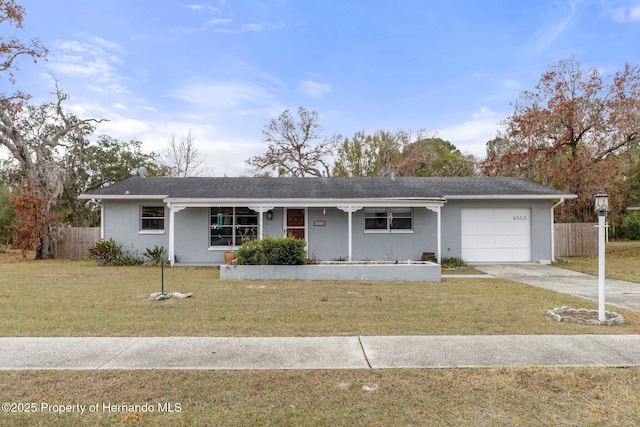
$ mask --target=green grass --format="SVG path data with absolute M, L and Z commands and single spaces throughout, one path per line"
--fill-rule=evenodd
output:
M 607 242 L 605 248 L 605 269 L 606 277 L 622 280 L 640 283 L 640 241 L 621 241 L 617 242 Z M 556 264 L 556 266 L 596 276 L 598 275 L 598 257 L 563 257 L 569 262 L 566 264 Z
M 149 404 L 156 408 L 155 412 L 103 411 L 88 414 L 0 413 L 0 426 L 80 426 L 151 425 L 174 426 L 416 426 L 449 425 L 457 426 L 640 425 L 640 369 L 527 367 L 514 369 L 432 369 L 273 371 L 0 371 L 0 402 L 60 405 Z M 185 300 L 147 301 L 149 293 L 160 290 L 160 270 L 148 267 L 97 267 L 87 262 L 41 261 L 23 260 L 13 254 L 0 254 L 0 335 L 5 336 L 161 336 L 174 335 L 211 336 L 469 334 L 534 334 L 639 333 L 638 312 L 622 311 L 628 323 L 619 327 L 597 327 L 553 322 L 543 316 L 547 309 L 562 305 L 595 307 L 595 303 L 505 280 L 447 278 L 440 284 L 341 282 L 221 281 L 215 268 L 178 268 L 165 270 L 165 291 L 194 292 L 194 297 Z M 181 404 L 179 413 L 160 413 L 157 404 Z
M 160 268 L 150 267 L 96 267 L 91 262 L 41 261 L 6 262 L 0 265 L 0 336 L 287 336 L 521 334 L 640 333 L 640 313 L 621 310 L 626 319 L 625 325 L 613 328 L 598 328 L 576 324 L 557 323 L 545 317 L 546 310 L 563 305 L 596 308 L 595 303 L 544 289 L 500 279 L 469 279 L 450 277 L 440 283 L 254 281 L 221 281 L 216 268 L 183 268 L 165 269 L 165 291 L 193 292 L 193 298 L 148 301 L 149 294 L 161 288 Z

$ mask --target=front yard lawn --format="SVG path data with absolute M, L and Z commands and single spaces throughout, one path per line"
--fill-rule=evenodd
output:
M 91 262 L 47 261 L 26 261 L 10 259 L 8 254 L 0 254 L 0 336 L 319 336 L 366 335 L 530 334 L 640 333 L 640 313 L 615 309 L 626 317 L 625 325 L 611 328 L 559 323 L 544 317 L 547 310 L 564 305 L 596 309 L 596 303 L 547 290 L 500 279 L 445 278 L 442 283 L 248 281 L 221 281 L 216 268 L 181 268 L 165 269 L 165 292 L 193 292 L 193 298 L 148 301 L 149 294 L 161 289 L 160 269 L 152 267 L 96 267 Z
M 63 426 L 161 425 L 166 426 L 252 426 L 275 425 L 336 426 L 453 425 L 457 426 L 554 425 L 640 425 L 640 369 L 526 367 L 514 369 L 416 369 L 309 371 L 0 371 L 0 403 L 36 405 L 38 412 L 0 413 L 0 425 Z M 618 327 L 597 327 L 553 322 L 543 316 L 548 309 L 561 305 L 596 307 L 592 302 L 504 280 L 447 278 L 441 283 L 290 282 L 286 281 L 224 282 L 213 267 L 165 269 L 165 291 L 194 292 L 193 298 L 148 302 L 148 295 L 160 289 L 160 270 L 149 267 L 99 268 L 88 262 L 24 261 L 11 254 L 0 254 L 0 335 L 5 336 L 253 336 L 388 335 L 639 333 L 639 313 L 621 310 L 628 323 Z M 42 404 L 57 408 L 61 405 L 85 405 L 85 414 L 41 411 Z M 126 405 L 146 405 L 155 409 L 137 412 Z

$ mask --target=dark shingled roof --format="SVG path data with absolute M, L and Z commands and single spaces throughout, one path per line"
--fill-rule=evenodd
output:
M 565 192 L 557 190 L 522 179 L 501 177 L 399 177 L 394 179 L 387 177 L 332 178 L 256 177 L 193 177 L 183 178 L 161 177 L 138 177 L 128 179 L 88 193 L 85 197 L 99 198 L 103 196 L 124 196 L 128 198 L 135 196 L 163 195 L 171 198 L 214 199 L 219 198 L 234 199 L 349 199 L 400 198 L 442 198 L 460 196 L 472 198 L 476 196 L 526 196 L 555 198 L 570 196 Z

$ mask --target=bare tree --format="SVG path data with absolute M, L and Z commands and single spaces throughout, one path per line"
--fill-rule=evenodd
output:
M 162 153 L 164 159 L 166 164 L 171 170 L 171 175 L 175 177 L 200 176 L 206 172 L 206 168 L 203 167 L 204 163 L 204 159 L 199 152 L 195 144 L 195 138 L 190 129 L 187 135 L 177 140 L 174 134 L 172 135 L 167 147 Z
M 271 122 L 262 129 L 262 142 L 268 143 L 267 152 L 263 155 L 253 157 L 245 161 L 248 165 L 253 167 L 255 173 L 274 171 L 279 176 L 291 176 L 295 177 L 310 176 L 330 176 L 330 160 L 332 152 L 340 137 L 335 135 L 330 139 L 319 142 L 322 138 L 322 129 L 318 122 L 318 113 L 301 106 L 297 112 L 297 119 L 292 116 L 291 112 L 287 109 L 276 119 L 271 120 Z
M 99 123 L 103 120 L 91 119 L 81 119 L 64 111 L 63 103 L 67 98 L 56 84 L 56 102 L 51 102 L 36 106 L 25 106 L 23 102 L 16 102 L 9 98 L 0 98 L 0 144 L 8 149 L 11 156 L 17 164 L 25 183 L 33 186 L 33 191 L 46 201 L 41 207 L 43 216 L 48 216 L 58 197 L 62 192 L 67 175 L 70 171 L 62 167 L 63 159 L 72 156 L 83 156 L 86 143 L 86 136 L 93 132 L 95 123 Z M 40 245 L 36 248 L 36 258 L 50 258 L 52 254 L 48 225 L 43 225 L 48 228 L 41 233 Z
M 12 36 L 6 37 L 0 34 L 0 76 L 7 71 L 10 83 L 15 83 L 13 71 L 17 69 L 16 64 L 17 57 L 26 56 L 30 57 L 35 61 L 46 56 L 47 51 L 41 44 L 38 39 L 34 39 L 27 43 L 22 42 L 17 36 Z M 0 26 L 6 23 L 17 29 L 23 29 L 24 8 L 15 2 L 15 0 L 0 0 Z

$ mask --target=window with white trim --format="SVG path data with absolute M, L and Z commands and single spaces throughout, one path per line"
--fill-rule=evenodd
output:
M 256 239 L 258 233 L 258 213 L 246 207 L 215 207 L 210 209 L 210 247 L 221 246 L 240 246 L 244 241 Z
M 140 232 L 159 232 L 164 231 L 165 217 L 165 211 L 164 206 L 140 206 Z
M 413 219 L 413 212 L 412 208 L 365 208 L 365 232 L 401 232 L 412 231 Z

